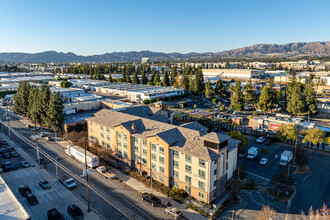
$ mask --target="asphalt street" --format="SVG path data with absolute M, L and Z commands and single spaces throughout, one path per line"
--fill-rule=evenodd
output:
M 106 219 L 125 219 L 129 218 L 134 219 L 166 219 L 170 218 L 164 212 L 163 208 L 156 208 L 152 207 L 147 203 L 141 203 L 141 198 L 139 193 L 117 180 L 108 180 L 99 174 L 95 172 L 90 175 L 90 187 L 91 185 L 90 196 L 91 206 Z M 83 168 L 77 161 L 65 154 L 63 147 L 54 142 L 52 142 L 40 139 L 39 144 L 40 149 L 44 150 L 47 154 L 53 158 L 58 158 L 58 162 L 75 174 L 79 176 L 82 175 Z M 25 128 L 25 125 L 20 121 L 13 118 L 10 122 L 11 127 L 24 136 L 29 138 L 33 134 L 29 129 Z M 15 141 L 20 147 L 33 157 L 36 158 L 36 150 L 11 133 L 11 139 Z M 80 182 L 84 182 L 84 178 L 76 178 L 76 180 L 78 187 L 72 190 L 73 193 L 77 195 L 85 201 L 87 201 L 86 196 L 86 187 Z M 44 167 L 47 171 L 53 175 L 55 175 L 56 171 L 55 165 L 46 159 L 46 163 Z M 59 176 L 65 173 L 62 169 L 58 169 Z M 2 126 L 4 133 L 8 133 L 6 127 Z M 117 211 L 119 207 L 121 211 Z

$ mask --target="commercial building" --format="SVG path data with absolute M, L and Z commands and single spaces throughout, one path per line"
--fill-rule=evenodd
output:
M 177 126 L 145 118 L 105 109 L 96 113 L 94 117 L 86 119 L 88 123 L 88 135 L 90 144 L 97 142 L 115 154 L 120 161 L 130 168 L 134 168 L 169 187 L 173 186 L 187 191 L 193 197 L 203 202 L 210 203 L 221 198 L 225 191 L 226 183 L 227 179 L 231 177 L 237 166 L 237 146 L 241 141 L 231 139 L 228 135 L 212 132 L 201 135 L 200 131 L 181 126 Z
M 201 70 L 203 71 L 204 78 L 208 78 L 219 77 L 227 79 L 240 79 L 245 80 L 253 78 L 258 78 L 259 76 L 264 77 L 265 73 L 265 70 L 258 70 L 240 69 L 205 69 Z
M 121 83 L 112 83 L 108 86 L 100 87 L 95 87 L 95 91 L 99 93 L 118 95 L 125 97 L 129 100 L 134 102 L 141 103 L 146 99 L 151 100 L 149 99 L 155 98 L 153 99 L 175 96 L 184 94 L 184 90 L 180 88 L 177 89 L 171 86 L 172 87 L 153 86 L 137 84 Z

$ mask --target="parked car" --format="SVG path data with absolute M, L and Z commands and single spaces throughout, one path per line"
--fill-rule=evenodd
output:
M 255 142 L 260 144 L 264 142 L 266 139 L 266 138 L 262 136 L 258 138 L 258 140 L 257 138 Z
M 4 171 L 9 171 L 14 169 L 14 167 L 11 162 L 8 161 L 1 164 L 1 165 Z
M 182 212 L 175 208 L 169 207 L 165 209 L 165 211 L 167 214 L 171 214 L 175 219 L 179 219 L 183 216 Z
M 41 132 L 40 135 L 40 137 L 46 137 L 46 134 L 43 132 Z
M 21 161 L 21 163 L 20 163 L 23 168 L 26 168 L 30 166 L 29 162 L 27 161 Z
M 28 193 L 30 194 L 27 194 L 26 199 L 27 197 L 27 200 L 30 205 L 34 205 L 38 204 L 38 200 L 36 196 L 32 193 Z
M 24 127 L 28 128 L 31 128 L 31 125 L 28 124 Z
M 81 209 L 75 204 L 70 204 L 69 206 L 68 204 L 67 210 L 70 216 L 74 219 L 83 219 L 84 215 Z
M 268 158 L 261 158 L 260 163 L 260 165 L 266 165 L 268 162 Z
M 18 190 L 23 197 L 26 197 L 27 195 L 32 193 L 32 192 L 28 185 L 22 185 L 18 187 Z
M 272 144 L 272 140 L 268 139 L 264 142 L 264 145 L 268 146 Z
M 8 142 L 5 140 L 4 140 L 0 142 L 2 143 L 0 144 L 4 145 L 8 145 Z
M 6 152 L 7 153 L 2 154 L 3 158 L 7 158 L 5 159 L 10 158 L 10 153 Z
M 7 152 L 8 151 L 4 148 L 1 148 L 0 150 L 0 154 L 3 154 Z
M 17 152 L 16 151 L 13 151 L 9 153 L 12 155 L 10 156 L 17 157 L 19 156 Z
M 78 113 L 82 113 L 86 110 L 83 109 L 80 109 L 79 108 Z
M 47 211 L 47 214 L 48 220 L 65 220 L 62 214 L 55 208 L 53 209 L 51 209 Z
M 40 180 L 39 185 L 41 187 L 44 189 L 50 189 L 51 187 L 50 183 L 46 180 Z
M 11 147 L 9 147 L 8 149 L 8 153 L 9 152 L 15 151 L 15 148 Z
M 142 196 L 142 201 L 146 201 L 152 204 L 153 207 L 158 206 L 161 204 L 161 200 L 152 194 L 150 193 L 143 193 Z
M 52 141 L 53 140 L 52 137 L 48 136 L 47 136 L 44 138 L 48 141 Z

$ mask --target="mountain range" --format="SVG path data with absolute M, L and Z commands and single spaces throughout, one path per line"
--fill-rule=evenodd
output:
M 64 62 L 116 62 L 139 61 L 144 57 L 147 57 L 154 61 L 176 61 L 199 60 L 213 60 L 225 58 L 254 58 L 277 57 L 291 57 L 310 56 L 317 57 L 330 56 L 330 41 L 325 41 L 323 42 L 303 42 L 283 44 L 280 45 L 276 44 L 257 44 L 252 46 L 213 53 L 209 52 L 205 53 L 188 53 L 184 54 L 180 53 L 168 53 L 145 51 L 116 52 L 87 56 L 77 55 L 71 52 L 67 53 L 52 51 L 48 51 L 37 53 L 22 53 L 16 52 L 4 53 L 0 53 L 0 63 L 40 63 L 53 62 L 57 63 Z

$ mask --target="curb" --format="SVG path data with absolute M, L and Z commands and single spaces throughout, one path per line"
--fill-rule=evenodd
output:
M 294 197 L 296 193 L 296 189 L 293 187 L 292 187 L 294 191 L 288 199 L 283 200 L 279 200 L 279 202 L 286 202 L 290 200 Z
M 234 201 L 230 203 L 220 210 L 220 212 L 216 214 L 216 215 L 211 217 L 212 220 L 213 220 L 219 216 L 219 215 L 223 213 L 224 210 L 228 207 L 233 204 L 239 203 L 243 202 L 240 200 L 238 201 Z

